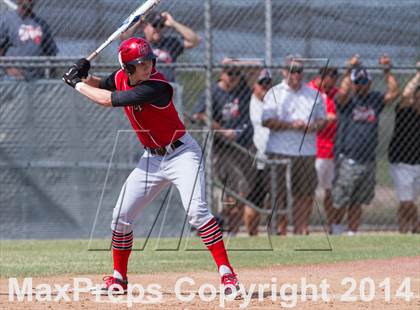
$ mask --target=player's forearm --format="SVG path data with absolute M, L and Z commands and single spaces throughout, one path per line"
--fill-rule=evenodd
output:
M 93 87 L 83 82 L 78 82 L 80 83 L 77 83 L 75 88 L 82 94 L 91 100 L 100 105 L 107 107 L 112 107 L 112 103 L 111 96 L 112 92 L 104 89 L 100 89 L 95 87 Z
M 197 33 L 196 33 L 190 28 L 178 22 L 174 21 L 173 27 L 177 32 L 181 34 L 184 40 L 184 44 L 186 48 L 192 48 L 197 46 L 200 42 L 200 38 Z
M 101 80 L 101 78 L 96 76 L 88 76 L 87 79 L 84 79 L 83 82 L 88 85 L 96 88 L 100 88 L 99 87 Z

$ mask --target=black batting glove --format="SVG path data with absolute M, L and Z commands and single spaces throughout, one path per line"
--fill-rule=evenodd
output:
M 91 66 L 89 61 L 85 58 L 82 58 L 78 60 L 77 61 L 73 66 L 75 66 L 77 69 L 79 73 L 79 77 L 83 79 L 87 78 L 89 70 L 90 70 Z
M 76 67 L 74 66 L 76 65 L 72 65 L 68 70 L 63 76 L 62 78 L 65 83 L 74 88 L 75 88 L 76 84 L 80 82 L 81 82 L 80 73 Z

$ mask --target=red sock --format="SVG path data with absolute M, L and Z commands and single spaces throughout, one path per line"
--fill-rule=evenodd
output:
M 213 257 L 218 268 L 219 269 L 221 265 L 225 265 L 230 268 L 233 273 L 233 269 L 230 264 L 224 244 L 223 240 L 223 236 L 219 225 L 213 217 L 208 223 L 204 225 L 198 230 L 201 237 L 204 243 L 207 247 L 211 253 Z
M 122 276 L 124 280 L 127 278 L 127 271 L 128 261 L 131 251 L 133 243 L 133 232 L 124 235 L 124 234 L 113 231 L 112 242 L 112 250 L 114 265 L 114 270 L 119 272 Z

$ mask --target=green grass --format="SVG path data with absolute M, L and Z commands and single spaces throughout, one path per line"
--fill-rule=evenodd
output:
M 265 267 L 277 265 L 324 263 L 370 259 L 382 259 L 400 256 L 420 256 L 420 235 L 394 235 L 366 235 L 351 237 L 331 237 L 332 251 L 296 251 L 296 249 L 328 249 L 328 243 L 324 235 L 304 237 L 289 237 L 285 238 L 273 237 L 272 242 L 274 250 L 270 251 L 270 244 L 267 237 L 249 238 L 236 238 L 228 242 L 231 260 L 236 268 L 246 268 Z M 109 251 L 88 251 L 88 241 L 82 240 L 30 241 L 0 241 L 0 277 L 23 276 L 37 276 L 67 274 L 108 274 L 112 268 L 112 259 Z M 179 251 L 176 251 L 177 239 L 161 239 L 160 244 L 155 240 L 149 240 L 145 251 L 134 251 L 131 256 L 129 269 L 131 273 L 153 273 L 173 271 L 214 270 L 214 265 L 210 256 L 202 246 L 199 239 L 193 238 L 185 251 L 186 245 L 184 239 Z M 98 240 L 91 246 L 97 248 L 107 248 L 110 242 Z M 158 252 L 157 248 L 167 250 Z M 138 240 L 137 245 L 143 243 Z

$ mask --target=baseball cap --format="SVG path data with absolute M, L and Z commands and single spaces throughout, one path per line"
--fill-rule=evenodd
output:
M 272 78 L 271 79 L 271 74 L 269 70 L 267 69 L 262 69 L 259 74 L 258 78 L 257 79 L 257 83 L 259 84 L 270 83 Z
M 151 12 L 146 16 L 145 21 L 150 24 L 155 28 L 162 28 L 164 27 L 165 19 L 166 18 L 162 17 L 161 13 L 153 12 Z
M 352 69 L 351 74 L 351 81 L 355 84 L 360 85 L 364 85 L 371 81 L 371 76 L 365 67 L 359 67 L 357 68 Z

